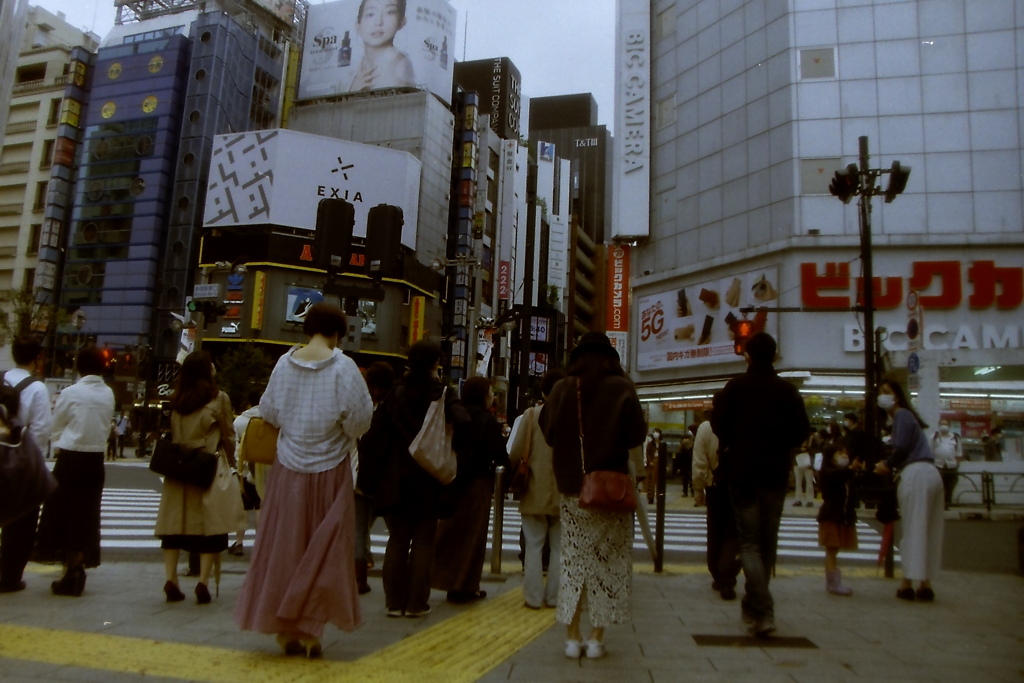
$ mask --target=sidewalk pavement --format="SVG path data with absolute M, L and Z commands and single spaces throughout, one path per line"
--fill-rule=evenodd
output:
M 654 575 L 648 562 L 634 567 L 632 622 L 608 627 L 605 638 L 609 654 L 602 660 L 568 660 L 564 655 L 565 627 L 555 623 L 554 610 L 531 610 L 523 607 L 519 567 L 506 565 L 502 576 L 483 575 L 488 598 L 474 605 L 447 605 L 442 592 L 432 593 L 432 613 L 423 619 L 386 618 L 379 568 L 370 574 L 371 593 L 361 597 L 364 624 L 351 634 L 326 627 L 323 660 L 283 658 L 272 636 L 240 631 L 230 617 L 244 577 L 245 563 L 225 562 L 219 595 L 211 605 L 197 606 L 192 593 L 195 579 L 180 579 L 187 601 L 168 605 L 161 590 L 165 576 L 158 552 L 151 562 L 108 562 L 90 571 L 84 595 L 79 599 L 51 596 L 48 584 L 59 576 L 59 567 L 29 564 L 26 591 L 0 595 L 0 681 L 201 681 L 211 683 L 309 681 L 456 683 L 512 681 L 549 682 L 789 681 L 1022 681 L 1024 670 L 1024 577 L 945 570 L 935 582 L 935 603 L 908 603 L 894 598 L 898 580 L 882 578 L 876 569 L 846 568 L 842 576 L 855 595 L 845 598 L 826 594 L 821 564 L 780 565 L 771 586 L 776 602 L 777 634 L 768 640 L 746 637 L 737 601 L 725 602 L 712 590 L 704 563 L 666 565 L 664 573 Z M 692 509 L 692 500 L 670 485 L 670 509 Z M 786 514 L 814 515 L 816 510 L 787 506 Z
M 153 562 L 111 562 L 89 571 L 85 594 L 79 599 L 51 596 L 48 583 L 59 576 L 59 568 L 30 564 L 25 592 L 0 595 L 0 681 L 95 681 L 188 680 L 214 683 L 341 680 L 465 683 L 472 681 L 586 682 L 663 681 L 1021 681 L 1024 675 L 1024 577 L 946 571 L 935 583 L 935 603 L 909 603 L 895 599 L 897 581 L 880 578 L 874 570 L 845 570 L 843 580 L 855 590 L 852 598 L 827 595 L 821 567 L 780 567 L 771 587 L 776 600 L 777 634 L 768 640 L 745 636 L 737 601 L 725 602 L 712 589 L 704 567 L 675 564 L 659 575 L 647 565 L 635 567 L 631 623 L 609 626 L 605 639 L 609 654 L 602 660 L 570 660 L 563 656 L 565 629 L 554 622 L 554 610 L 529 610 L 522 605 L 520 571 L 483 579 L 488 598 L 472 606 L 447 605 L 441 592 L 432 593 L 433 612 L 424 619 L 386 618 L 379 572 L 369 580 L 373 590 L 362 598 L 364 624 L 352 634 L 326 627 L 322 661 L 281 657 L 272 636 L 239 631 L 230 617 L 244 574 L 227 566 L 217 598 L 208 606 L 198 606 L 191 595 L 195 579 L 181 578 L 187 601 L 167 605 L 162 592 L 163 567 L 156 557 Z

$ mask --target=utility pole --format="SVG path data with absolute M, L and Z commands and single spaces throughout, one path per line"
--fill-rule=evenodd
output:
M 875 460 L 879 430 L 876 423 L 877 382 L 875 356 L 874 293 L 871 225 L 871 190 L 874 185 L 874 178 L 870 176 L 868 145 L 868 138 L 862 135 L 859 139 L 859 160 L 860 164 L 859 189 L 860 244 L 863 273 L 864 340 L 865 396 L 864 427 L 869 440 L 867 456 L 870 463 Z
M 865 400 L 864 425 L 868 440 L 868 462 L 877 461 L 876 455 L 879 433 L 875 410 L 877 398 L 876 332 L 874 322 L 874 292 L 871 223 L 871 196 L 884 195 L 884 203 L 891 203 L 905 188 L 911 171 L 910 167 L 903 167 L 899 161 L 894 161 L 890 169 L 871 169 L 869 165 L 868 138 L 862 135 L 859 139 L 859 166 L 850 163 L 843 171 L 836 171 L 829 188 L 830 193 L 847 205 L 855 194 L 859 196 L 860 255 L 863 270 L 862 307 L 864 314 L 864 329 L 863 333 L 865 380 Z M 890 175 L 887 189 L 883 192 L 876 182 L 885 173 Z
M 532 334 L 531 328 L 533 315 L 535 243 L 536 239 L 537 177 L 538 167 L 532 156 L 528 162 L 526 194 L 527 213 L 524 262 L 523 301 L 519 320 L 520 330 L 519 382 L 517 389 L 516 403 L 517 415 L 521 415 L 527 407 L 529 388 L 531 340 Z
M 874 463 L 878 460 L 879 428 L 877 417 L 877 378 L 876 347 L 881 341 L 877 341 L 874 320 L 874 292 L 871 227 L 871 196 L 883 194 L 885 203 L 890 203 L 905 189 L 911 169 L 894 160 L 890 170 L 869 168 L 868 138 L 862 135 L 859 139 L 859 166 L 850 163 L 844 171 L 837 171 L 829 188 L 831 193 L 847 205 L 854 195 L 859 195 L 860 254 L 863 271 L 862 295 L 864 318 L 863 342 L 864 346 L 865 394 L 864 427 L 867 438 L 867 463 Z M 887 541 L 885 564 L 885 576 L 890 579 L 893 575 L 893 543 L 891 533 L 886 533 Z M 888 187 L 883 193 L 875 181 L 884 173 L 890 174 Z

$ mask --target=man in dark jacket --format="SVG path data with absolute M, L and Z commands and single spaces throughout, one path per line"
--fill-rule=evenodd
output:
M 775 563 L 779 525 L 787 489 L 791 451 L 800 445 L 809 430 L 809 423 L 802 399 L 795 386 L 778 377 L 773 365 L 777 343 L 769 334 L 761 332 L 752 336 L 746 345 L 744 356 L 748 364 L 746 373 L 732 379 L 714 398 L 711 421 L 714 433 L 719 437 L 720 475 L 716 479 L 727 485 L 734 512 L 741 551 L 741 560 L 746 581 L 746 593 L 742 601 L 742 615 L 751 634 L 765 636 L 774 631 L 774 601 L 768 589 L 770 573 Z

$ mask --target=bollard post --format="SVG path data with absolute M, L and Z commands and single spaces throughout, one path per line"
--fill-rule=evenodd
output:
M 987 472 L 982 472 L 981 481 L 982 479 L 982 501 L 985 506 L 987 511 L 991 513 L 993 503 L 995 498 L 994 487 L 994 477 L 992 473 L 985 471 Z
M 890 533 L 884 535 L 885 548 L 884 565 L 884 574 L 885 578 L 894 578 L 894 540 L 895 528 L 893 528 Z M 894 525 L 896 522 L 889 523 Z
M 498 466 L 495 471 L 494 496 L 494 513 L 492 531 L 491 574 L 500 574 L 503 536 L 503 511 L 505 499 L 503 481 L 505 466 Z
M 659 573 L 663 572 L 664 558 L 664 537 L 666 473 L 667 468 L 666 457 L 658 457 L 657 468 L 656 505 L 655 540 L 655 553 L 654 572 Z

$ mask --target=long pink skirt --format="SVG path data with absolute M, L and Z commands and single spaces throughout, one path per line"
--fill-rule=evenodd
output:
M 328 622 L 342 630 L 352 631 L 362 623 L 354 570 L 354 501 L 351 468 L 346 460 L 337 467 L 321 473 L 309 474 L 295 472 L 275 462 L 269 476 L 250 565 L 233 616 L 242 629 L 268 633 L 304 633 L 319 638 Z

